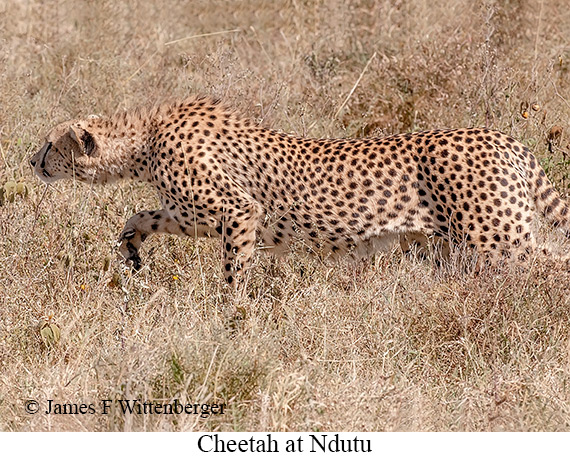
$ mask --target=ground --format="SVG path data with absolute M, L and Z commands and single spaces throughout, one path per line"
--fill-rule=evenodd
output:
M 439 128 L 484 126 L 502 131 L 521 141 L 536 155 L 561 194 L 568 200 L 568 121 L 570 113 L 570 15 L 565 2 L 419 1 L 409 2 L 192 2 L 172 2 L 164 9 L 159 2 L 90 2 L 80 9 L 75 2 L 9 2 L 0 7 L 0 202 L 0 430 L 272 430 L 276 431 L 487 430 L 569 430 L 570 398 L 569 275 L 558 264 L 538 259 L 524 272 L 463 274 L 464 252 L 455 252 L 451 267 L 439 270 L 432 262 L 406 258 L 396 248 L 367 262 L 330 264 L 296 252 L 280 260 L 258 255 L 248 283 L 248 295 L 234 308 L 226 303 L 217 241 L 155 237 L 143 246 L 144 268 L 132 275 L 118 258 L 115 243 L 124 221 L 139 210 L 160 206 L 151 187 L 130 182 L 101 187 L 69 182 L 46 189 L 33 175 L 26 159 L 42 145 L 45 133 L 61 120 L 93 114 L 111 114 L 144 104 L 196 94 L 220 97 L 269 127 L 312 137 L 363 137 Z M 47 415 L 25 413 L 25 401 L 97 404 L 103 399 L 133 399 L 227 404 L 224 414 L 201 418 L 195 415 L 125 415 L 115 408 L 108 414 Z M 568 253 L 568 244 L 539 220 L 540 241 L 559 253 Z M 51 338 L 45 324 L 60 328 L 61 338 Z

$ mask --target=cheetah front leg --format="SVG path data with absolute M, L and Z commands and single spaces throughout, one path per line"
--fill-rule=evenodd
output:
M 162 233 L 173 234 L 183 236 L 191 233 L 186 233 L 182 227 L 170 216 L 165 209 L 152 211 L 143 211 L 136 214 L 128 220 L 119 238 L 119 251 L 124 258 L 132 263 L 133 269 L 138 270 L 141 266 L 141 260 L 139 254 L 139 249 L 141 245 L 150 234 L 155 233 Z
M 236 206 L 225 210 L 222 220 L 222 237 L 224 272 L 226 281 L 235 290 L 239 292 L 241 287 L 246 286 L 242 281 L 244 273 L 250 265 L 256 242 L 256 233 L 258 224 L 262 211 L 258 203 L 247 198 L 244 199 L 236 198 Z

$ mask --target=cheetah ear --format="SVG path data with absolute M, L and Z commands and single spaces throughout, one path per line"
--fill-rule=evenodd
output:
M 76 125 L 72 125 L 69 130 L 69 134 L 72 139 L 78 144 L 80 148 L 86 155 L 91 156 L 94 154 L 97 149 L 97 146 L 94 138 L 92 134 L 86 130 Z

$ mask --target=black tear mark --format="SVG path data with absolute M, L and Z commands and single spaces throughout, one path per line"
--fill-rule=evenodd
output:
M 42 148 L 43 149 L 39 152 L 42 153 L 42 151 L 44 151 L 43 154 L 40 167 L 42 168 L 40 169 L 45 169 L 46 161 L 47 156 L 52 147 L 52 143 L 51 142 L 47 142 Z

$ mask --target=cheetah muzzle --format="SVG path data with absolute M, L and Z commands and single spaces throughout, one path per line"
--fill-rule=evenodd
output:
M 118 243 L 120 252 L 127 261 L 131 263 L 133 269 L 137 271 L 141 268 L 142 264 L 138 249 L 140 245 L 145 239 L 146 235 L 139 232 L 133 228 L 127 228 L 121 234 Z
M 524 261 L 536 248 L 531 226 L 536 211 L 568 235 L 569 210 L 528 148 L 506 134 L 484 128 L 470 128 L 402 134 L 384 138 L 346 139 L 314 139 L 295 137 L 259 126 L 218 102 L 207 98 L 193 98 L 176 103 L 121 114 L 110 118 L 90 118 L 60 123 L 47 136 L 45 145 L 29 160 L 40 178 L 48 182 L 66 178 L 92 183 L 105 183 L 126 177 L 151 183 L 158 191 L 163 209 L 137 213 L 128 220 L 119 239 L 121 254 L 137 269 L 142 265 L 138 250 L 148 235 L 158 232 L 184 236 L 221 238 L 225 279 L 235 287 L 249 266 L 256 244 L 276 254 L 284 252 L 295 239 L 324 255 L 338 255 L 351 252 L 370 254 L 385 241 L 400 237 L 403 248 L 429 238 L 449 250 L 449 246 L 465 243 L 487 262 Z

